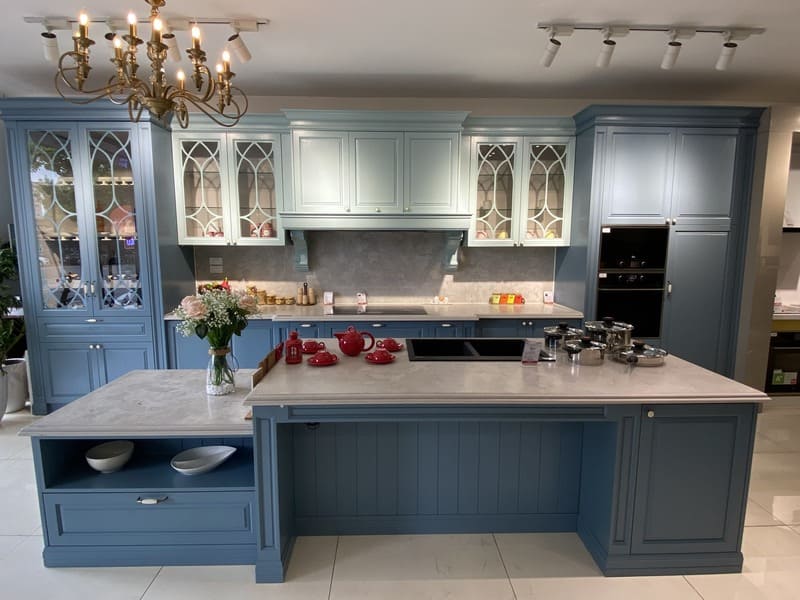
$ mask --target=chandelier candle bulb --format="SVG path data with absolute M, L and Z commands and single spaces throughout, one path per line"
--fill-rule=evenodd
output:
M 194 50 L 200 50 L 200 41 L 201 43 L 200 34 L 200 29 L 196 25 L 191 28 L 191 32 L 193 47 Z
M 231 73 L 230 64 L 230 53 L 227 51 L 223 51 L 222 56 L 222 58 L 224 69 L 225 74 L 228 75 Z
M 152 22 L 152 26 L 151 41 L 156 44 L 161 44 L 162 40 L 162 35 L 163 23 L 160 18 L 155 18 Z
M 132 11 L 128 15 L 127 19 L 129 26 L 129 34 L 131 39 L 130 43 L 133 44 L 137 36 L 137 20 L 136 16 Z
M 185 88 L 185 74 L 183 70 L 178 70 L 177 74 L 176 74 L 178 82 L 178 87 L 182 92 Z
M 119 62 L 123 61 L 123 57 L 122 42 L 118 36 L 114 36 L 113 41 L 113 45 L 115 53 L 115 59 Z
M 80 38 L 84 39 L 88 38 L 88 27 L 89 21 L 87 13 L 80 13 L 79 18 L 79 29 L 78 34 Z

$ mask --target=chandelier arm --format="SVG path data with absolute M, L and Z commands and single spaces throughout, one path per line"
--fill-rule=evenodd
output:
M 219 111 L 214 107 L 208 104 L 194 102 L 186 98 L 194 107 L 217 124 L 224 127 L 231 127 L 237 124 L 241 117 L 241 113 L 234 116 L 227 115 Z

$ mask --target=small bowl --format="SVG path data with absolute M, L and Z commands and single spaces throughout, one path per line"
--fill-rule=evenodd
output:
M 93 447 L 87 451 L 85 456 L 88 464 L 94 469 L 102 473 L 112 473 L 122 468 L 131 458 L 134 447 L 133 442 L 125 440 L 114 441 L 103 443 Z

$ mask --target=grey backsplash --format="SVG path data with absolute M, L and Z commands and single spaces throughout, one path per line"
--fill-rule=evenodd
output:
M 289 243 L 284 247 L 195 247 L 196 276 L 199 283 L 222 279 L 220 275 L 209 273 L 209 257 L 222 257 L 225 274 L 234 286 L 252 285 L 280 296 L 294 296 L 298 285 L 305 281 L 317 291 L 321 303 L 321 291 L 328 290 L 335 292 L 336 303 L 355 303 L 355 291 L 365 290 L 371 303 L 428 303 L 436 296 L 447 296 L 451 303 L 487 302 L 492 292 L 511 292 L 523 294 L 528 302 L 541 302 L 543 291 L 553 289 L 554 253 L 553 248 L 460 248 L 459 253 L 460 268 L 454 273 L 445 273 L 442 263 L 446 240 L 444 233 L 432 232 L 369 231 L 317 232 L 308 231 L 306 235 L 311 271 L 304 273 L 295 271 L 293 265 L 294 247 Z

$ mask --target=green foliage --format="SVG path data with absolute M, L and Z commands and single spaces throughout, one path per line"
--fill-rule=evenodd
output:
M 8 281 L 17 279 L 18 275 L 16 257 L 13 251 L 8 247 L 0 248 L 0 315 L 7 315 L 11 308 L 18 307 L 19 303 L 15 296 L 11 293 L 7 284 Z M 2 362 L 6 360 L 9 352 L 14 345 L 21 340 L 24 335 L 24 322 L 20 319 L 15 319 L 2 318 L 0 322 L 0 369 L 2 369 Z

